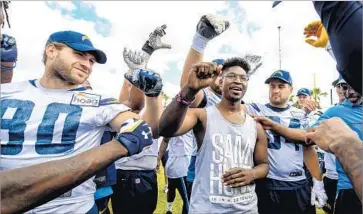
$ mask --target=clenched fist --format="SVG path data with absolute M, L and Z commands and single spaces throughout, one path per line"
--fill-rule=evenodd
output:
M 208 87 L 211 83 L 213 83 L 220 73 L 222 68 L 222 66 L 216 64 L 218 63 L 212 62 L 202 62 L 192 66 L 192 68 L 189 73 L 188 81 L 187 83 L 189 88 L 190 88 L 197 91 L 204 88 Z

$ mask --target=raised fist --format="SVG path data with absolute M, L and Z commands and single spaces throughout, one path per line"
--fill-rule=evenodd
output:
M 17 47 L 15 38 L 7 35 L 5 34 L 2 35 L 1 46 L 1 61 L 4 62 L 16 62 L 17 60 Z
M 149 38 L 145 43 L 142 48 L 143 51 L 150 55 L 155 51 L 159 49 L 171 49 L 171 45 L 170 44 L 166 44 L 161 41 L 161 37 L 162 37 L 167 34 L 166 33 L 165 30 L 167 26 L 166 25 L 162 25 L 162 26 L 156 28 L 149 36 Z
M 132 70 L 137 69 L 141 69 L 146 68 L 146 65 L 149 58 L 149 55 L 141 51 L 138 51 L 140 52 L 129 50 L 131 49 L 124 48 L 123 55 L 124 60 L 128 67 Z
M 229 28 L 230 24 L 229 22 L 218 16 L 213 14 L 206 14 L 208 15 L 203 15 L 197 25 L 196 29 L 197 33 L 203 37 L 208 40 L 210 40 L 221 34 Z
M 202 62 L 192 66 L 192 68 L 189 73 L 188 81 L 187 83 L 189 88 L 190 88 L 197 91 L 204 88 L 208 87 L 209 85 L 213 83 L 220 73 L 222 68 L 221 64 L 218 67 L 217 63 L 213 62 Z
M 149 69 L 135 69 L 125 73 L 124 77 L 132 84 L 136 87 L 143 91 L 145 94 L 145 96 L 151 97 L 155 97 L 159 96 L 162 90 L 163 85 L 162 80 L 159 74 Z
M 321 21 L 314 21 L 310 23 L 304 28 L 304 32 L 305 38 L 306 36 L 305 42 L 315 47 L 325 48 L 327 46 L 329 39 L 328 35 Z M 317 37 L 317 39 L 314 39 L 308 37 L 312 37 L 313 36 Z

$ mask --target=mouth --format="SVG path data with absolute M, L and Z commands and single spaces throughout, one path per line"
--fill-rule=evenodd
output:
M 88 75 L 88 72 L 82 69 L 76 68 L 76 67 L 74 68 L 82 72 L 83 73 L 84 73 Z
M 228 88 L 232 91 L 237 92 L 242 92 L 242 88 L 240 87 L 235 86 L 233 87 Z
M 348 99 L 351 101 L 355 101 L 358 100 L 358 97 L 349 97 Z

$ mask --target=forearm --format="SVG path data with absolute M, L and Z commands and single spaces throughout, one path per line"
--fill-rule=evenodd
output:
M 314 147 L 312 146 L 308 147 L 302 147 L 304 148 L 303 152 L 304 162 L 310 173 L 311 173 L 312 177 L 319 181 L 323 180 L 322 179 L 322 176 L 320 170 L 318 156 L 316 151 Z
M 130 93 L 131 86 L 132 86 L 130 82 L 129 82 L 125 79 L 124 78 L 123 84 L 121 88 L 121 89 L 119 97 L 119 102 L 122 103 L 128 102 Z
M 306 131 L 302 129 L 293 128 L 289 128 L 284 126 L 280 124 L 276 124 L 273 129 L 275 131 L 286 138 L 293 141 L 295 142 L 293 143 L 304 144 L 305 140 Z
M 357 138 L 345 138 L 337 141 L 331 148 L 331 150 L 335 155 L 345 171 L 353 185 L 353 187 L 359 198 L 362 202 L 363 177 L 363 156 L 362 158 L 363 150 L 363 143 Z
M 161 94 L 157 97 L 145 97 L 146 102 L 146 106 L 145 111 L 141 117 L 144 121 L 146 121 L 151 128 L 152 130 L 154 140 L 155 138 L 156 140 L 159 136 L 159 121 L 163 110 L 162 101 L 162 96 Z
M 179 102 L 175 99 L 173 99 L 173 100 L 167 107 L 164 111 L 160 119 L 159 126 L 159 134 L 160 136 L 169 137 L 173 137 L 174 135 L 178 130 L 181 126 L 183 122 L 188 109 L 188 106 L 180 102 Z M 181 91 L 181 96 L 183 100 L 191 101 L 196 96 L 194 95 L 198 92 L 190 89 L 189 87 L 185 86 Z
M 1 199 L 1 213 L 7 213 L 24 212 L 47 202 L 70 190 L 91 177 L 99 170 L 105 167 L 114 161 L 122 157 L 127 155 L 128 151 L 117 141 L 112 141 L 101 146 L 82 153 L 73 157 L 61 160 L 47 162 L 24 168 L 2 171 L 0 173 Z
M 180 83 L 180 87 L 183 88 L 186 83 L 188 79 L 189 72 L 194 64 L 198 63 L 203 61 L 203 54 L 202 54 L 198 52 L 192 48 L 190 48 L 189 52 L 185 61 L 182 74 Z
M 158 158 L 161 160 L 162 159 L 164 155 L 168 145 L 168 141 L 164 140 L 166 139 L 164 138 L 161 143 L 159 150 Z
M 260 164 L 259 164 L 253 168 L 253 179 L 255 180 L 259 179 L 264 178 L 267 176 L 269 170 L 269 166 L 268 163 L 262 163 Z
M 132 85 L 129 93 L 128 102 L 129 103 L 128 106 L 130 108 L 134 111 L 141 111 L 145 106 L 145 97 L 144 92 L 139 89 L 136 87 Z

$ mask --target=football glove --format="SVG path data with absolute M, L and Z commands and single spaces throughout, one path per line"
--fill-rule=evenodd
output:
M 121 126 L 120 133 L 117 134 L 115 138 L 118 141 L 128 150 L 128 155 L 131 156 L 137 154 L 150 147 L 153 142 L 153 139 L 151 129 L 147 123 L 142 120 L 132 118 L 125 121 Z
M 165 30 L 167 26 L 165 24 L 161 26 L 156 28 L 149 36 L 149 38 L 145 43 L 142 48 L 142 50 L 146 52 L 149 56 L 151 56 L 153 52 L 159 49 L 171 49 L 171 45 L 162 42 L 161 39 L 166 34 Z
M 199 21 L 196 27 L 196 32 L 194 36 L 192 47 L 195 50 L 201 53 L 203 53 L 206 46 L 208 42 L 209 41 L 226 31 L 229 27 L 230 25 L 229 21 L 225 20 L 222 18 L 216 15 L 212 14 L 206 14 L 208 15 L 203 15 Z
M 15 38 L 7 35 L 5 34 L 2 35 L 1 46 L 1 62 L 14 62 L 14 66 L 12 67 L 3 66 L 2 64 L 1 69 L 3 70 L 12 70 L 16 65 L 17 57 L 18 53 L 17 52 L 17 47 Z
M 315 47 L 325 48 L 327 46 L 329 39 L 328 35 L 321 21 L 314 21 L 310 23 L 304 28 L 304 32 L 305 38 L 306 36 L 305 42 Z M 317 39 L 316 40 L 308 37 L 310 37 L 313 36 L 317 37 Z
M 138 51 L 140 52 L 130 50 L 130 49 L 125 48 L 124 47 L 123 56 L 124 61 L 131 70 L 138 69 L 142 69 L 146 68 L 146 67 L 147 61 L 148 63 L 149 55 L 148 54 L 141 51 Z
M 145 94 L 145 96 L 151 97 L 155 97 L 159 96 L 162 90 L 163 85 L 162 80 L 159 74 L 149 69 L 135 69 L 125 73 L 124 77 L 132 84 L 136 87 L 143 91 Z
M 314 178 L 313 179 L 313 187 L 311 193 L 311 205 L 314 205 L 315 203 L 316 198 L 317 200 L 316 208 L 322 208 L 326 203 L 328 198 L 327 197 L 324 187 L 323 181 L 319 181 Z

